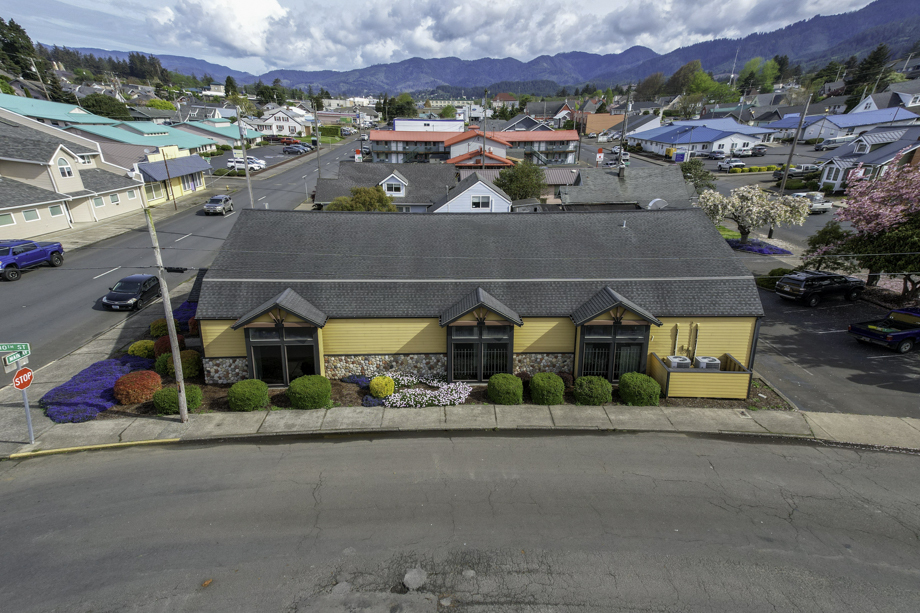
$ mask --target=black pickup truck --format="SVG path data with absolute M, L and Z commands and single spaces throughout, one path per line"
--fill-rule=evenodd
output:
M 920 309 L 899 309 L 890 311 L 884 319 L 852 324 L 848 326 L 848 333 L 855 337 L 860 342 L 882 345 L 901 353 L 907 353 L 920 343 Z

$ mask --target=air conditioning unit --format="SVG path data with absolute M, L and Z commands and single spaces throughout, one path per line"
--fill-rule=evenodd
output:
M 678 356 L 666 356 L 667 365 L 671 368 L 685 368 L 689 369 L 691 365 L 691 361 L 689 358 L 682 356 Z
M 694 364 L 696 368 L 719 370 L 721 367 L 721 363 L 719 359 L 715 357 L 709 356 L 697 356 L 695 359 Z

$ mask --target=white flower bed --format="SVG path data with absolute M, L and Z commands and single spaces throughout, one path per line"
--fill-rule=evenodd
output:
M 441 380 L 426 378 L 420 378 L 404 373 L 386 373 L 382 375 L 392 378 L 398 391 L 384 399 L 385 406 L 392 408 L 420 408 L 432 406 L 448 406 L 461 404 L 466 401 L 472 390 L 472 386 L 465 383 L 447 383 Z M 419 383 L 438 389 L 430 390 L 414 388 L 410 389 L 398 389 L 402 388 L 408 388 Z

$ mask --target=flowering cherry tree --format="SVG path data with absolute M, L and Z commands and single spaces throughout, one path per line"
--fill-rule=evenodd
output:
M 747 243 L 752 230 L 766 225 L 779 226 L 783 224 L 792 225 L 802 225 L 808 216 L 810 203 L 807 199 L 789 196 L 776 196 L 763 190 L 757 186 L 745 186 L 731 190 L 729 197 L 710 190 L 705 191 L 700 197 L 698 203 L 712 221 L 718 226 L 726 217 L 736 222 L 742 243 Z
M 903 280 L 902 298 L 917 298 L 920 291 L 920 256 L 914 254 L 920 250 L 920 165 L 902 163 L 903 154 L 898 154 L 889 165 L 882 176 L 874 180 L 859 180 L 850 182 L 845 194 L 847 207 L 837 211 L 836 219 L 850 223 L 855 231 L 855 235 L 847 239 L 842 246 L 844 252 L 864 254 L 858 258 L 859 264 L 870 271 L 870 282 L 884 272 L 899 273 Z M 850 176 L 861 175 L 862 168 L 858 167 Z

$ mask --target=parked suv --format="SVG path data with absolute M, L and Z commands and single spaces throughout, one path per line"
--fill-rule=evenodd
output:
M 819 169 L 817 165 L 809 164 L 800 164 L 789 167 L 788 178 L 803 177 L 807 174 L 818 171 Z M 773 179 L 782 179 L 784 172 L 781 168 L 773 172 Z
M 297 155 L 305 153 L 307 150 L 302 147 L 298 145 L 288 145 L 282 148 L 282 153 L 287 154 L 297 154 Z
M 726 157 L 724 151 L 718 150 L 714 150 L 716 151 L 711 151 L 708 155 L 708 159 L 718 160 L 722 160 Z
M 777 282 L 775 288 L 776 294 L 785 299 L 801 302 L 810 307 L 815 307 L 826 297 L 840 295 L 849 301 L 855 301 L 866 287 L 865 281 L 857 278 L 827 272 L 804 270 L 785 275 Z
M 767 147 L 764 145 L 755 145 L 751 150 L 751 156 L 764 156 L 767 151 Z
M 225 215 L 229 212 L 233 212 L 233 205 L 231 197 L 228 195 L 215 195 L 204 205 L 203 209 L 204 215 L 218 214 Z

